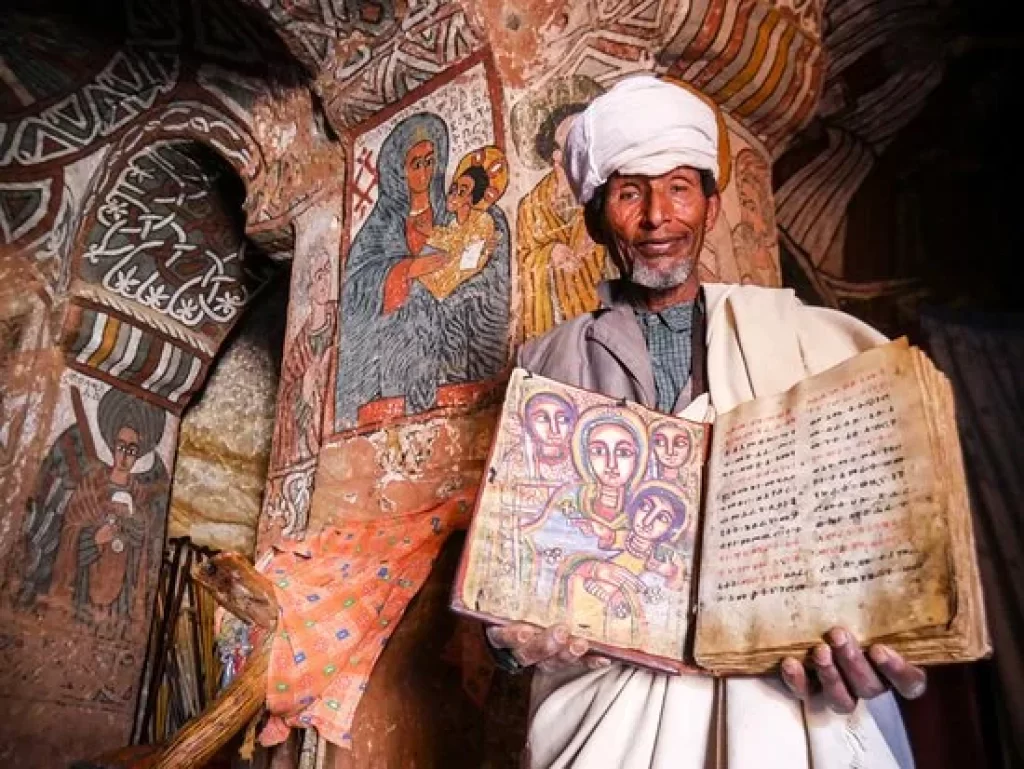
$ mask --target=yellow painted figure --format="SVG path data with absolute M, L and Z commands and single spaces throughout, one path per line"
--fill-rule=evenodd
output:
M 440 252 L 447 257 L 439 268 L 420 277 L 420 281 L 439 300 L 446 298 L 461 284 L 481 271 L 489 261 L 496 244 L 496 230 L 493 218 L 487 213 L 487 209 L 502 196 L 508 183 L 508 169 L 504 154 L 498 147 L 486 147 L 472 152 L 464 157 L 457 168 L 446 199 L 447 210 L 454 216 L 451 222 L 434 228 L 428 240 L 425 253 Z

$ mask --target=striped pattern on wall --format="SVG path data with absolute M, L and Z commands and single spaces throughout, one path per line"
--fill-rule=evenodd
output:
M 830 0 L 825 8 L 824 43 L 830 60 L 817 117 L 828 139 L 775 189 L 776 217 L 781 236 L 824 302 L 837 306 L 843 297 L 865 298 L 905 290 L 902 281 L 886 286 L 855 286 L 846 281 L 843 253 L 847 207 L 881 154 L 899 131 L 920 113 L 931 93 L 941 81 L 945 70 L 939 47 L 930 55 L 922 49 L 912 56 L 896 56 L 901 41 L 908 39 L 936 39 L 940 17 L 938 5 L 934 0 Z M 865 89 L 851 73 L 859 62 L 874 53 L 885 66 L 885 75 Z M 799 150 L 805 139 L 798 135 L 791 146 Z M 818 144 L 816 136 L 808 136 L 806 144 Z
M 705 0 L 689 4 L 684 20 L 661 58 L 672 62 L 667 73 L 690 83 L 711 97 L 727 112 L 763 141 L 774 154 L 783 146 L 786 139 L 809 121 L 818 102 L 824 71 L 825 59 L 821 41 L 795 18 L 792 12 L 759 0 Z M 812 7 L 811 16 L 819 15 L 820 0 L 803 4 Z
M 102 307 L 77 303 L 71 304 L 65 320 L 62 341 L 68 366 L 132 392 L 143 398 L 175 413 L 180 413 L 191 397 L 202 386 L 210 360 L 196 351 L 155 334 L 152 330 L 141 328 Z
M 787 139 L 811 119 L 820 94 L 826 62 L 818 30 L 823 0 L 791 0 L 785 4 L 754 0 L 646 0 L 572 15 L 563 37 L 552 40 L 534 69 L 533 86 L 570 76 L 585 76 L 605 87 L 634 72 L 652 71 L 694 84 L 777 154 Z

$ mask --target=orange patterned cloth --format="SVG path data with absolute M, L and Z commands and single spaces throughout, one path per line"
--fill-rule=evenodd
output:
M 273 581 L 281 612 L 272 644 L 267 702 L 270 717 L 259 738 L 265 747 L 285 741 L 291 728 L 315 727 L 324 738 L 342 747 L 351 747 L 350 727 L 375 662 L 411 600 L 423 584 L 449 532 L 466 526 L 472 497 L 463 494 L 425 512 L 370 521 L 353 522 L 342 527 L 327 529 L 306 541 L 279 545 L 263 572 Z

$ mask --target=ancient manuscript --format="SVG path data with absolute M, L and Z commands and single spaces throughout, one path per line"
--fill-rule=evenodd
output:
M 666 415 L 516 370 L 513 374 L 453 596 L 453 609 L 494 622 L 565 623 L 603 652 L 639 664 L 676 671 L 695 666 L 715 672 L 758 673 L 774 668 L 785 655 L 803 655 L 834 625 L 846 626 L 864 643 L 883 641 L 917 664 L 975 659 L 989 652 L 965 482 L 949 384 L 920 351 L 899 340 L 864 353 L 781 394 L 746 402 L 708 424 Z

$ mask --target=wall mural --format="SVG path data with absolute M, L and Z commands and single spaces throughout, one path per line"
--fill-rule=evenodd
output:
M 527 339 L 540 335 L 563 321 L 598 307 L 596 285 L 606 274 L 605 249 L 594 243 L 587 233 L 582 208 L 577 204 L 562 167 L 563 145 L 573 119 L 604 89 L 589 78 L 578 76 L 552 82 L 516 103 L 511 114 L 513 136 L 520 158 L 532 169 L 548 171 L 520 201 L 517 213 L 516 253 L 520 303 L 520 338 Z
M 75 421 L 58 435 L 41 466 L 24 525 L 24 550 L 15 605 L 18 610 L 61 614 L 105 637 L 126 639 L 134 625 L 145 630 L 147 605 L 162 532 L 169 484 L 168 463 L 157 450 L 169 421 L 165 411 L 118 390 L 107 389 L 98 401 L 84 400 L 82 391 L 69 374 L 68 395 Z M 87 382 L 93 393 L 98 389 L 96 382 Z
M 495 205 L 509 184 L 498 91 L 491 68 L 478 56 L 415 92 L 379 117 L 354 138 L 347 256 L 343 267 L 341 314 L 334 420 L 337 432 L 449 407 L 466 407 L 478 402 L 505 367 L 508 356 L 510 234 L 505 214 Z
M 161 409 L 75 371 L 64 370 L 45 455 L 24 509 L 12 512 L 11 525 L 20 531 L 3 572 L 0 594 L 0 669 L 4 669 L 5 714 L 12 719 L 10 735 L 33 729 L 26 713 L 52 707 L 75 707 L 75 723 L 60 732 L 64 745 L 47 738 L 36 747 L 37 758 L 70 749 L 83 750 L 98 739 L 126 739 L 137 692 L 139 659 L 149 628 L 163 536 L 177 419 Z
M 300 536 L 306 529 L 315 473 L 324 427 L 324 418 L 331 392 L 330 373 L 337 339 L 338 317 L 338 270 L 337 249 L 340 238 L 340 202 L 332 200 L 329 204 L 309 210 L 297 218 L 299 237 L 297 241 L 288 304 L 288 326 L 281 365 L 272 446 L 263 499 L 262 527 L 266 530 L 279 526 L 285 536 Z
M 253 109 L 237 110 L 196 76 L 198 61 L 257 62 L 262 70 L 282 64 L 260 40 L 243 46 L 249 26 L 214 10 L 208 19 L 202 4 L 142 1 L 110 9 L 110 19 L 81 24 L 74 12 L 45 19 L 8 13 L 0 33 L 3 60 L 0 84 L 0 289 L 0 349 L 18 348 L 0 362 L 6 376 L 0 406 L 0 486 L 4 522 L 0 533 L 0 766 L 57 766 L 127 743 L 149 624 L 177 425 L 176 416 L 198 389 L 219 346 L 266 276 L 243 247 L 243 183 L 251 189 L 282 177 L 269 171 L 252 131 Z M 274 207 L 281 185 L 251 200 L 253 218 Z M 311 144 L 302 132 L 288 146 L 295 155 Z M 222 170 L 239 188 L 226 195 L 217 178 Z M 270 76 L 261 80 L 260 99 L 274 101 Z M 288 109 L 289 120 L 312 122 L 307 111 Z M 260 221 L 270 236 L 276 223 Z

